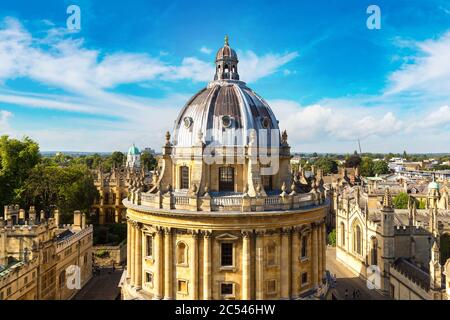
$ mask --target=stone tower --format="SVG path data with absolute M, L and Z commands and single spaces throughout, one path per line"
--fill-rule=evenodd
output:
M 380 264 L 381 270 L 382 281 L 381 282 L 381 289 L 385 291 L 389 292 L 389 278 L 390 266 L 394 260 L 394 209 L 390 192 L 387 187 L 384 194 L 381 212 L 381 228 L 382 236 L 381 234 L 382 242 L 381 240 L 382 263 Z

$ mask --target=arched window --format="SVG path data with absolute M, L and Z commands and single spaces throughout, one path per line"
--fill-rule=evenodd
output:
M 183 242 L 179 242 L 177 246 L 177 264 L 187 264 L 187 247 L 185 243 Z
M 341 245 L 344 246 L 345 246 L 345 224 L 342 222 L 341 221 L 340 227 L 340 231 Z
M 277 264 L 276 261 L 276 244 L 273 242 L 272 242 L 267 245 L 267 265 L 269 266 L 273 266 Z
M 371 265 L 377 265 L 378 251 L 378 242 L 376 238 L 374 237 L 372 237 L 371 242 Z
M 186 166 L 181 166 L 180 169 L 180 188 L 183 189 L 189 189 L 189 168 Z
M 359 225 L 356 225 L 353 230 L 353 248 L 354 252 L 359 253 L 357 254 L 362 254 L 362 236 L 361 229 Z
M 219 168 L 219 191 L 234 191 L 234 168 L 232 167 L 223 167 Z
M 305 234 L 301 239 L 301 258 L 306 258 L 308 255 L 308 238 Z
M 227 73 L 229 72 L 229 68 L 227 64 L 224 66 L 224 72 Z

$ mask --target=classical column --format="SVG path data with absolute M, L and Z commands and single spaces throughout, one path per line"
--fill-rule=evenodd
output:
M 211 231 L 204 231 L 203 248 L 203 300 L 212 300 L 211 279 Z
M 127 219 L 127 277 L 130 278 L 131 276 L 131 224 L 129 219 Z
M 251 300 L 251 270 L 250 239 L 250 231 L 242 231 L 243 238 L 242 263 L 242 300 Z
M 264 257 L 263 259 L 264 254 L 263 239 L 265 232 L 265 230 L 257 230 L 256 233 L 256 300 L 264 300 Z
M 191 294 L 191 300 L 197 300 L 198 298 L 198 235 L 197 231 L 192 231 L 192 239 L 193 237 L 190 253 L 190 265 L 189 263 L 190 271 Z
M 321 249 L 322 251 L 322 273 L 323 271 L 322 277 L 325 277 L 326 271 L 326 256 L 327 240 L 326 225 L 324 222 L 322 225 L 322 229 L 323 245 Z
M 142 286 L 142 232 L 141 227 L 139 223 L 137 223 L 135 227 L 135 275 L 134 279 L 135 287 L 137 288 L 141 288 Z
M 155 235 L 154 242 L 154 271 L 154 295 L 153 299 L 162 299 L 162 264 L 163 264 L 161 251 L 163 243 L 162 242 L 162 232 L 163 232 L 162 228 L 158 227 Z
M 318 257 L 317 262 L 318 260 L 317 269 L 318 271 L 317 280 L 319 284 L 321 282 L 322 272 L 322 250 L 323 238 L 322 236 L 321 225 L 319 225 L 316 227 L 317 231 L 318 247 L 317 254 Z
M 319 272 L 318 267 L 318 232 L 316 224 L 312 224 L 312 253 L 311 261 L 312 263 L 312 285 L 315 286 L 318 284 L 318 276 Z
M 120 210 L 119 208 L 115 208 L 115 223 L 120 223 Z
M 170 228 L 165 228 L 164 231 L 164 300 L 172 300 L 172 290 L 173 286 L 172 279 L 172 241 L 172 232 Z
M 290 232 L 291 232 L 290 228 L 283 228 L 281 234 L 281 278 L 280 287 L 281 285 L 281 299 L 289 299 L 290 280 L 289 251 L 289 242 Z
M 292 244 L 291 249 L 292 247 L 291 258 L 291 272 L 292 270 L 291 279 L 292 287 L 291 298 L 297 298 L 299 295 L 299 289 L 300 291 L 299 284 L 300 279 L 299 276 L 299 258 L 300 254 L 299 247 L 299 231 L 297 227 L 294 227 L 292 233 Z
M 130 231 L 131 231 L 128 237 L 130 241 L 130 266 L 131 264 L 130 273 L 130 284 L 133 285 L 135 284 L 134 279 L 135 281 L 135 271 L 136 267 L 135 258 L 135 223 L 134 221 L 130 221 Z

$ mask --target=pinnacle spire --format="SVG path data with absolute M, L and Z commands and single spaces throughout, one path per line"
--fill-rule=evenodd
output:
M 225 35 L 224 40 L 224 45 L 229 46 L 229 41 L 228 43 L 229 38 L 228 35 Z
M 393 208 L 392 201 L 392 199 L 389 188 L 385 188 L 385 191 L 383 199 L 383 207 L 388 208 Z

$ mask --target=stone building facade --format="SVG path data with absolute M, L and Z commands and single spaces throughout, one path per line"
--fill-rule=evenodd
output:
M 141 183 L 134 183 L 126 200 L 128 229 L 127 268 L 121 280 L 122 296 L 126 299 L 294 299 L 318 294 L 325 278 L 325 259 L 326 238 L 325 217 L 328 204 L 324 195 L 323 182 L 320 176 L 306 180 L 291 175 L 290 162 L 291 155 L 286 132 L 280 134 L 277 119 L 266 102 L 239 80 L 237 55 L 226 40 L 225 45 L 217 52 L 215 80 L 189 100 L 178 116 L 172 136 L 167 132 L 162 156 L 149 191 L 145 192 Z M 262 136 L 267 138 L 267 144 L 255 139 Z M 270 162 L 266 159 L 270 153 Z
M 133 146 L 130 149 L 127 162 L 123 165 L 119 167 L 113 166 L 109 172 L 105 173 L 101 167 L 95 173 L 94 184 L 99 192 L 99 197 L 92 206 L 92 210 L 94 214 L 98 219 L 98 224 L 119 223 L 126 221 L 126 208 L 121 201 L 126 198 L 132 181 L 139 181 L 146 186 L 149 178 L 144 167 L 141 167 L 137 148 Z M 130 154 L 133 149 L 133 154 Z
M 48 217 L 42 210 L 37 217 L 35 209 L 31 207 L 28 214 L 17 206 L 5 206 L 4 217 L 0 217 L 0 300 L 64 300 L 69 299 L 76 294 L 78 283 L 82 287 L 92 277 L 92 226 L 86 225 L 86 217 L 77 210 L 74 214 L 74 223 L 70 225 L 59 225 L 59 210 L 54 211 L 52 217 Z M 69 276 L 75 281 L 73 286 L 67 286 Z
M 395 299 L 446 299 L 446 286 L 450 284 L 444 280 L 445 274 L 440 255 L 441 237 L 450 232 L 450 211 L 437 209 L 440 199 L 439 186 L 436 182 L 429 183 L 427 199 L 430 208 L 426 210 L 416 210 L 415 201 L 410 198 L 409 210 L 394 210 L 390 193 L 387 187 L 383 196 L 376 209 L 369 208 L 370 197 L 360 186 L 348 187 L 334 191 L 334 204 L 336 212 L 336 257 L 339 262 L 345 265 L 357 275 L 364 279 L 381 279 L 375 287 L 379 290 Z

